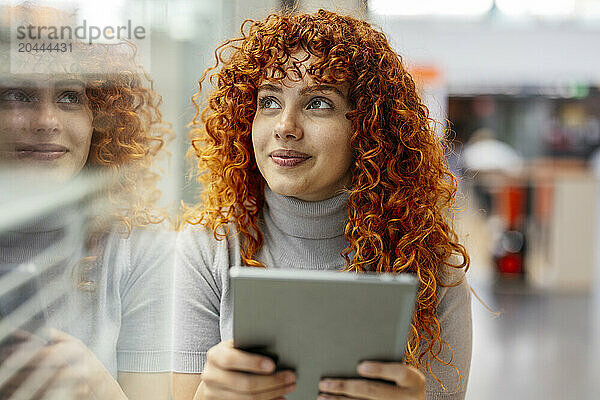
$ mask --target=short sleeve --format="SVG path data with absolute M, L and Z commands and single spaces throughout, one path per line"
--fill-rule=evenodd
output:
M 444 387 L 440 385 L 430 373 L 425 371 L 427 382 L 427 400 L 461 400 L 465 398 L 471 361 L 472 343 L 472 332 L 471 299 L 470 287 L 462 270 L 454 270 L 448 276 L 448 285 L 460 282 L 457 286 L 443 287 L 438 288 L 438 300 L 437 315 L 442 331 L 441 335 L 446 344 L 438 358 L 446 362 L 450 362 L 454 367 L 445 365 L 439 361 L 433 360 L 431 364 L 432 371 L 440 380 Z
M 174 328 L 173 367 L 175 372 L 188 373 L 201 373 L 204 366 L 207 350 L 221 341 L 220 328 L 220 312 L 223 287 L 225 283 L 218 273 L 218 260 L 227 260 L 226 254 L 219 254 L 226 251 L 227 244 L 222 241 L 215 240 L 210 231 L 202 227 L 196 226 L 189 226 L 177 235 L 176 247 L 174 293 Z
M 117 367 L 118 371 L 137 372 L 166 372 L 171 370 L 171 348 L 172 292 L 175 233 L 158 227 L 134 230 L 123 247 L 129 252 L 129 263 L 120 279 L 119 290 L 121 305 L 121 325 L 117 345 Z

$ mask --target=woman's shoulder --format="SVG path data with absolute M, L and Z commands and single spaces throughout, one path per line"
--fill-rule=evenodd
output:
M 467 279 L 467 275 L 465 269 L 446 265 L 443 265 L 439 271 L 439 275 L 437 292 L 438 296 L 438 314 L 445 311 L 449 307 L 453 309 L 461 308 L 466 311 L 466 306 L 470 304 L 471 297 L 470 296 L 471 289 Z
M 212 270 L 221 267 L 226 268 L 232 265 L 239 265 L 240 251 L 239 234 L 234 224 L 223 225 L 214 230 L 209 227 L 199 224 L 194 224 L 186 223 L 177 234 L 176 245 L 176 252 L 179 262 L 184 262 L 198 266 L 205 266 Z
M 172 267 L 172 257 L 175 247 L 175 233 L 167 223 L 136 227 L 126 230 L 119 228 L 112 231 L 107 238 L 104 257 L 109 266 L 105 269 L 112 275 L 111 280 L 119 279 L 122 283 L 136 280 L 143 276 L 159 276 L 163 279 L 168 276 Z
M 120 253 L 125 253 L 133 258 L 138 257 L 152 257 L 158 254 L 170 252 L 174 249 L 175 243 L 176 233 L 167 222 L 141 226 L 137 226 L 129 228 L 121 226 L 116 226 L 108 235 L 106 239 L 106 243 Z
M 441 299 L 448 293 L 454 293 L 460 291 L 464 292 L 466 288 L 469 293 L 470 291 L 470 286 L 468 285 L 466 273 L 467 269 L 463 265 L 463 258 L 458 254 L 452 254 L 438 269 L 437 273 L 438 279 L 438 298 Z M 457 290 L 449 290 L 455 288 Z
M 160 223 L 136 227 L 132 228 L 130 234 L 124 238 L 129 241 L 132 247 L 138 248 L 146 251 L 152 248 L 156 248 L 157 250 L 172 249 L 175 244 L 176 232 L 170 224 L 169 222 L 164 221 Z

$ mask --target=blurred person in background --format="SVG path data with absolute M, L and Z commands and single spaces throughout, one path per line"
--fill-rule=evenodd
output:
M 0 165 L 3 180 L 0 184 L 5 199 L 18 192 L 10 176 L 17 176 L 21 185 L 31 185 L 41 202 L 87 178 L 100 184 L 90 195 L 73 204 L 67 204 L 0 233 L 1 294 L 0 398 L 169 399 L 170 341 L 170 256 L 173 236 L 165 228 L 165 216 L 154 207 L 160 194 L 155 185 L 159 176 L 150 169 L 170 133 L 159 112 L 160 98 L 154 91 L 142 68 L 133 61 L 134 49 L 127 45 L 89 45 L 73 42 L 74 51 L 34 65 L 11 66 L 5 42 L 2 49 L 3 65 L 0 78 Z M 19 6 L 1 10 L 33 25 L 65 25 L 71 16 L 58 10 L 33 6 Z M 38 305 L 31 323 L 12 325 L 31 304 Z M 22 271 L 28 271 L 30 279 L 21 281 Z
M 291 371 L 276 371 L 272 359 L 233 348 L 231 296 L 228 271 L 231 266 L 409 273 L 419 276 L 420 286 L 404 362 L 362 362 L 356 372 L 365 379 L 322 379 L 319 399 L 464 399 L 471 359 L 471 326 L 470 293 L 464 272 L 470 261 L 450 222 L 457 185 L 444 159 L 444 140 L 434 132 L 427 110 L 416 92 L 414 81 L 384 35 L 363 21 L 322 10 L 314 14 L 272 15 L 261 21 L 247 21 L 242 37 L 228 41 L 217 49 L 219 70 L 212 76 L 215 87 L 202 114 L 198 103 L 191 134 L 204 194 L 203 201 L 187 212 L 186 225 L 177 239 L 173 392 L 175 399 L 279 399 L 294 390 L 295 374 Z
M 461 155 L 461 170 L 465 175 L 473 180 L 475 195 L 479 202 L 478 206 L 487 212 L 491 212 L 492 202 L 489 188 L 504 183 L 508 179 L 519 179 L 524 171 L 524 161 L 514 148 L 508 144 L 497 139 L 493 130 L 488 128 L 480 128 L 473 132 L 472 136 L 463 147 Z

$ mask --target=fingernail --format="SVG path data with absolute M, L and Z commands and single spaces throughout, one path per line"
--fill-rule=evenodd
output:
M 334 389 L 334 383 L 330 381 L 321 381 L 319 385 L 319 387 L 323 390 L 329 390 Z
M 291 383 L 295 381 L 295 376 L 294 374 L 290 372 L 285 375 L 285 382 L 287 383 Z
M 372 373 L 376 372 L 376 366 L 370 363 L 360 363 L 358 367 L 358 372 L 363 373 Z
M 274 367 L 274 365 L 272 361 L 265 360 L 261 362 L 261 368 L 266 371 L 269 371 L 273 369 Z

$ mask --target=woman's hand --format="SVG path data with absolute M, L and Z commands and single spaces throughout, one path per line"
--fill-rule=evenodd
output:
M 236 400 L 248 399 L 261 400 L 281 399 L 283 395 L 295 391 L 295 374 L 291 371 L 283 371 L 275 372 L 275 363 L 268 357 L 253 354 L 233 348 L 233 341 L 229 340 L 218 344 L 210 349 L 207 354 L 207 361 L 202 374 L 202 380 L 196 392 L 194 400 L 211 400 L 215 399 Z
M 421 372 L 414 368 L 405 364 L 390 362 L 369 362 L 360 363 L 357 369 L 359 375 L 369 378 L 383 379 L 394 383 L 388 383 L 359 379 L 322 379 L 318 386 L 321 393 L 318 398 L 319 400 L 340 399 L 361 399 L 376 400 L 383 399 L 422 400 L 426 399 L 425 388 L 425 377 Z
M 49 342 L 45 343 L 34 335 L 20 332 L 20 343 L 13 345 L 14 351 L 4 359 L 0 370 L 0 374 L 7 378 L 0 387 L 0 392 L 21 399 L 105 399 L 116 400 L 127 399 L 118 384 L 91 351 L 79 340 L 63 332 L 51 329 L 49 333 Z

